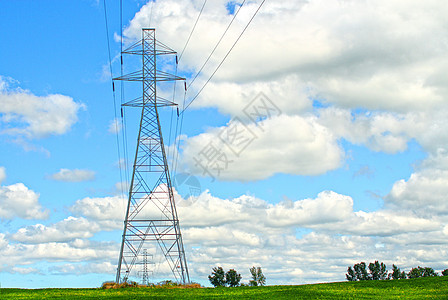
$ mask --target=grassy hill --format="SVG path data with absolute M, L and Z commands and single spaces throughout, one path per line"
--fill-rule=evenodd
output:
M 423 278 L 393 281 L 342 282 L 293 286 L 240 287 L 234 288 L 199 288 L 193 289 L 171 288 L 133 288 L 104 290 L 99 289 L 0 289 L 0 299 L 71 299 L 75 298 L 102 299 L 141 299 L 145 298 L 160 299 L 212 299 L 216 298 L 225 299 L 448 299 L 448 276 L 442 277 Z

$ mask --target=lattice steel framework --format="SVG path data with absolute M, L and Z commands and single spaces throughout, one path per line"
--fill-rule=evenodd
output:
M 142 268 L 142 270 L 137 273 L 142 276 L 142 283 L 143 285 L 147 285 L 150 283 L 149 280 L 149 275 L 150 271 L 151 273 L 153 272 L 149 270 L 149 265 L 153 265 L 154 263 L 152 260 L 152 255 L 149 255 L 147 251 L 147 249 L 143 249 L 143 251 L 142 255 L 143 259 L 141 263 L 140 264 Z M 148 257 L 151 257 L 151 260 L 148 260 Z
M 143 92 L 141 96 L 122 105 L 126 106 L 137 107 L 141 108 L 141 117 L 127 207 L 116 279 L 118 283 L 126 281 L 137 272 L 136 268 L 142 249 L 146 249 L 148 243 L 158 244 L 168 263 L 176 281 L 184 284 L 189 283 L 189 276 L 178 217 L 175 204 L 165 151 L 159 117 L 158 107 L 177 105 L 171 101 L 158 97 L 156 87 L 158 81 L 184 80 L 186 79 L 157 70 L 156 66 L 157 56 L 177 53 L 155 39 L 155 29 L 142 29 L 142 40 L 123 51 L 123 54 L 133 54 L 142 56 L 142 69 L 138 71 L 113 79 L 142 82 Z

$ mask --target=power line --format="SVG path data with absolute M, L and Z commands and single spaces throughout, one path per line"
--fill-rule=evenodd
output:
M 173 119 L 174 109 L 172 109 L 171 113 L 170 124 L 169 137 L 168 141 L 168 145 L 172 144 L 171 143 L 171 140 L 173 124 Z M 179 113 L 178 115 L 179 109 L 177 105 L 176 107 L 177 112 L 176 127 L 176 132 L 174 132 L 174 137 L 176 136 L 177 132 L 177 128 L 179 120 Z M 177 81 L 175 81 L 173 87 L 173 93 L 172 102 L 174 103 L 175 98 L 176 94 L 176 85 Z M 178 60 L 176 55 L 176 67 L 175 76 L 177 76 L 178 70 Z M 169 158 L 171 153 L 170 148 L 168 148 L 167 155 Z M 174 140 L 174 150 L 176 147 L 176 140 Z M 174 167 L 174 158 L 173 160 L 171 171 Z
M 179 62 L 185 50 L 195 29 L 200 17 L 205 6 L 207 2 L 207 0 L 205 0 L 202 6 L 198 16 L 192 29 L 184 47 L 179 57 Z
M 246 30 L 257 14 L 266 0 L 263 0 L 243 30 L 232 46 L 212 74 L 196 95 L 195 95 L 187 106 L 183 108 L 181 114 L 185 113 L 184 112 L 193 102 L 199 95 L 203 90 L 205 87 L 213 77 L 218 70 L 224 62 L 228 56 L 240 39 L 245 32 Z
M 153 2 L 152 0 L 150 12 L 149 25 L 148 24 L 149 28 L 151 28 L 151 24 L 153 12 L 153 8 L 155 3 L 155 0 Z
M 177 140 L 177 150 L 176 147 L 176 142 L 175 145 L 176 153 L 173 153 L 174 156 L 175 154 L 175 159 L 173 163 L 173 173 L 174 175 L 177 171 L 177 168 L 179 156 L 180 144 L 180 136 Z M 181 118 L 179 133 L 179 137 L 182 132 L 182 128 L 184 116 L 182 113 Z M 186 88 L 184 92 L 183 107 L 185 106 L 186 96 L 187 89 Z M 177 134 L 177 124 L 176 126 L 176 136 Z M 179 120 L 179 115 L 178 118 Z
M 182 108 L 185 109 L 186 94 L 187 90 L 193 83 L 202 71 L 205 66 L 208 62 L 220 44 L 239 12 L 242 6 L 245 4 L 246 0 L 244 0 L 240 6 L 222 35 L 213 49 L 203 64 L 198 72 L 188 86 L 189 87 L 185 86 L 184 99 Z M 175 139 L 174 144 L 174 149 L 175 153 L 173 153 L 174 157 L 173 158 L 173 164 L 172 166 L 173 174 L 175 174 L 177 170 L 178 161 L 180 146 L 180 139 Z M 183 122 L 184 118 L 184 113 L 181 115 L 179 135 L 182 133 Z M 175 136 L 177 136 L 178 131 L 179 115 L 178 113 L 178 117 L 176 123 L 176 127 Z M 176 75 L 177 73 L 177 66 L 176 68 Z M 202 13 L 202 8 L 200 13 Z M 197 25 L 195 24 L 193 28 Z
M 129 173 L 128 159 L 127 138 L 126 121 L 124 107 L 122 106 L 120 110 L 121 114 L 122 134 L 122 140 L 124 152 L 124 169 L 126 178 L 126 182 L 130 182 Z M 120 76 L 122 77 L 124 73 L 123 68 L 123 11 L 123 5 L 122 0 L 120 0 Z M 121 105 L 124 103 L 124 85 L 122 80 L 120 83 L 120 87 Z
M 113 78 L 112 65 L 111 53 L 110 48 L 109 31 L 108 27 L 107 14 L 106 1 L 104 0 L 103 2 L 105 22 L 106 32 L 107 43 L 108 53 L 109 63 L 111 78 Z M 114 87 L 114 83 L 113 86 L 113 91 L 115 91 Z M 114 100 L 115 102 L 115 98 L 114 96 Z M 112 82 L 113 84 L 113 79 Z
M 215 51 L 218 47 L 224 37 L 235 19 L 243 5 L 245 4 L 246 0 L 244 0 L 240 6 L 239 7 L 237 11 L 234 15 L 231 21 L 224 32 L 208 57 L 205 61 L 202 66 L 188 86 L 188 88 L 190 87 L 202 71 L 205 66 L 208 62 Z
M 112 63 L 110 45 L 109 33 L 107 13 L 106 0 L 103 1 L 103 2 L 106 32 L 107 42 L 108 53 L 109 63 L 110 73 L 112 84 L 113 97 L 114 111 L 114 122 L 116 133 L 116 139 L 118 156 L 119 164 L 120 165 L 121 157 L 120 144 L 118 131 L 119 133 L 118 126 L 117 109 L 116 100 L 115 87 L 113 79 L 113 74 Z M 123 177 L 121 169 L 119 165 L 120 173 L 120 182 L 123 182 Z M 121 190 L 122 196 L 124 196 L 124 192 L 122 187 Z

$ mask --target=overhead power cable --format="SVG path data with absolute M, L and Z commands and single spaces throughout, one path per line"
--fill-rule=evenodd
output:
M 181 114 L 183 114 L 199 95 L 210 81 L 221 66 L 224 62 L 233 49 L 247 29 L 250 24 L 251 23 L 266 0 L 263 0 L 243 30 L 234 43 L 217 67 L 199 91 L 192 99 L 187 106 L 183 108 Z
M 108 53 L 109 63 L 110 74 L 112 83 L 113 101 L 114 107 L 114 122 L 116 134 L 116 139 L 118 156 L 119 164 L 120 164 L 121 159 L 121 155 L 119 137 L 119 129 L 117 113 L 116 97 L 114 81 L 113 80 L 113 74 L 112 63 L 110 45 L 109 33 L 108 22 L 107 13 L 106 0 L 103 1 L 105 23 Z M 120 168 L 120 182 L 123 182 L 123 177 L 121 167 Z M 124 195 L 123 187 L 121 191 L 123 197 Z
M 192 81 L 189 83 L 188 88 L 193 84 L 196 79 L 200 74 L 205 66 L 207 64 L 211 57 L 214 53 L 223 39 L 229 29 L 239 12 L 243 5 L 245 4 L 246 0 L 244 0 L 240 5 L 229 24 L 222 35 L 217 43 L 207 58 L 203 64 L 200 69 L 194 77 Z
M 150 12 L 149 23 L 149 28 L 151 28 L 151 23 L 153 14 L 153 10 L 155 2 L 156 1 L 152 1 L 151 6 Z
M 175 75 L 177 76 L 178 69 L 178 65 L 189 43 L 195 29 L 201 16 L 205 6 L 208 0 L 204 0 L 203 4 L 198 15 L 187 40 L 180 55 L 176 57 L 176 71 Z M 177 166 L 177 158 L 176 153 L 173 153 L 174 157 L 173 158 L 172 166 L 173 174 L 173 178 L 175 175 L 175 170 Z M 176 125 L 174 135 L 176 137 L 178 133 L 179 117 L 179 109 L 177 106 L 177 114 Z M 180 140 L 174 137 L 174 150 L 179 150 L 180 144 Z M 174 101 L 177 81 L 175 80 L 173 88 L 173 103 Z M 184 86 L 185 88 L 183 105 L 185 106 L 185 100 L 187 87 L 184 81 Z M 171 117 L 170 126 L 170 131 L 169 144 L 171 139 L 172 118 Z M 182 130 L 183 115 L 181 121 L 180 127 Z M 182 133 L 180 129 L 179 134 Z
M 194 31 L 202 13 L 205 6 L 207 2 L 207 0 L 205 0 L 202 6 L 198 16 L 192 29 L 184 47 L 179 57 L 179 62 L 182 57 L 185 50 L 189 42 Z
M 125 107 L 123 105 L 125 96 L 124 89 L 124 85 L 123 81 L 120 81 L 120 85 L 121 107 L 120 111 L 121 113 L 122 135 L 122 140 L 124 152 L 124 168 L 126 179 L 126 183 L 129 183 L 130 181 L 128 161 L 127 134 L 126 123 Z M 123 2 L 124 1 L 120 0 L 120 77 L 123 77 L 124 72 L 123 69 L 124 62 L 123 61 Z M 121 163 L 121 158 L 120 161 Z
M 179 136 L 177 139 L 177 146 L 175 142 L 175 147 L 176 152 L 172 154 L 174 155 L 173 167 L 173 174 L 176 174 L 177 170 L 179 156 L 180 146 L 180 136 L 182 132 L 182 128 L 184 116 L 183 113 L 180 117 L 181 119 L 179 132 Z M 185 89 L 184 93 L 183 106 L 185 106 L 186 97 L 187 89 Z M 177 124 L 176 126 L 176 136 L 177 134 Z M 179 115 L 178 118 L 179 120 Z

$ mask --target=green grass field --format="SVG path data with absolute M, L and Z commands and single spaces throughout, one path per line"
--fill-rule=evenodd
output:
M 393 281 L 379 281 L 345 282 L 292 286 L 241 287 L 233 288 L 208 288 L 186 289 L 177 288 L 173 289 L 165 288 L 133 288 L 104 290 L 98 289 L 0 289 L 0 299 L 71 299 L 75 298 L 94 299 L 142 299 L 146 298 L 157 299 L 212 299 L 216 298 L 225 299 L 448 299 L 448 276 L 442 277 L 423 278 Z

